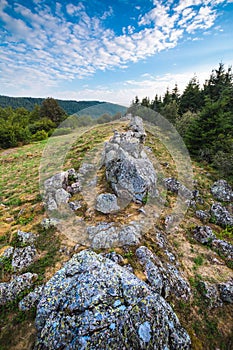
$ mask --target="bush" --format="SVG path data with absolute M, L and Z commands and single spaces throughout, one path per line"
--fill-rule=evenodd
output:
M 37 131 L 32 137 L 32 141 L 40 141 L 48 138 L 48 135 L 45 130 L 39 130 L 41 131 Z
M 69 134 L 72 132 L 72 128 L 58 128 L 53 132 L 52 136 L 57 136 Z

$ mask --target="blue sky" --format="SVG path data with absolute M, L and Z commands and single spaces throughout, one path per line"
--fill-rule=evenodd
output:
M 82 100 L 99 100 L 117 103 L 128 106 L 135 96 L 153 98 L 156 93 L 163 94 L 167 87 L 173 88 L 176 82 L 181 91 L 196 73 L 201 83 L 208 77 L 212 69 L 217 67 L 219 62 L 223 62 L 227 67 L 233 63 L 233 41 L 232 36 L 233 0 L 170 0 L 166 1 L 156 0 L 85 0 L 81 1 L 67 0 L 63 1 L 35 0 L 0 0 L 0 94 L 12 96 L 52 97 L 56 98 Z

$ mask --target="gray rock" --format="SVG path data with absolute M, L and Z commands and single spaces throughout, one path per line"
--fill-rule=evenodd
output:
M 227 259 L 232 260 L 233 260 L 233 245 L 226 241 L 218 239 L 214 239 L 212 242 L 212 248 L 213 248 L 219 252 L 220 254 L 224 255 Z
M 193 194 L 191 190 L 190 190 L 182 184 L 177 180 L 174 178 L 165 178 L 164 181 L 165 186 L 167 189 L 168 190 L 174 193 L 178 194 L 187 199 L 191 199 L 193 198 Z
M 103 193 L 105 194 L 100 194 L 96 199 L 96 204 L 95 209 L 105 214 L 111 213 L 120 210 L 120 208 L 117 203 L 117 198 L 114 194 L 108 193 Z
M 65 188 L 68 184 L 68 175 L 69 177 L 68 171 L 63 171 L 54 175 L 50 178 L 44 181 L 44 189 L 46 193 L 50 192 L 54 192 L 56 189 Z
M 0 261 L 2 257 L 6 258 L 9 258 L 13 255 L 14 249 L 13 247 L 8 247 L 3 253 L 0 257 Z
M 187 333 L 181 326 L 177 317 L 167 302 L 160 296 L 152 291 L 145 282 L 141 281 L 132 274 L 112 261 L 90 251 L 83 251 L 76 255 L 59 271 L 47 282 L 37 308 L 36 325 L 38 332 L 35 349 L 90 349 L 94 350 L 101 349 L 115 350 L 120 349 L 174 349 L 181 350 L 190 349 L 190 339 Z
M 201 210 L 199 210 L 195 212 L 196 217 L 200 219 L 203 223 L 207 223 L 210 219 L 211 217 L 209 213 L 205 211 Z
M 43 293 L 44 285 L 38 287 L 36 287 L 33 292 L 31 292 L 22 299 L 19 303 L 19 309 L 23 311 L 27 311 L 31 309 L 36 306 L 38 304 Z
M 109 259 L 118 264 L 123 262 L 124 259 L 123 258 L 121 255 L 115 252 L 111 252 L 104 255 L 104 256 Z
M 22 242 L 24 244 L 33 244 L 36 240 L 38 236 L 39 235 L 36 235 L 30 232 L 25 232 L 18 230 L 17 236 L 18 236 L 20 242 Z
M 70 208 L 75 211 L 81 208 L 82 206 L 82 202 L 77 200 L 78 201 L 73 201 L 68 203 Z
M 103 248 L 110 248 L 119 246 L 134 245 L 139 244 L 140 239 L 142 234 L 141 225 L 136 222 L 131 222 L 127 225 L 117 226 L 113 223 L 107 223 L 101 222 L 95 226 L 91 226 L 87 228 L 87 232 L 89 240 L 91 244 L 91 247 L 96 249 Z
M 227 209 L 219 203 L 214 203 L 211 208 L 211 214 L 215 219 L 217 224 L 223 227 L 229 226 L 233 226 L 233 215 L 229 213 Z
M 227 282 L 219 284 L 218 285 L 220 296 L 223 302 L 232 303 L 233 303 L 233 281 L 232 279 Z
M 138 118 L 135 124 L 133 118 L 130 124 L 132 129 L 134 124 L 136 129 L 141 131 L 135 131 L 129 130 L 125 133 L 115 133 L 112 139 L 104 145 L 105 146 L 102 158 L 102 163 L 106 168 L 106 177 L 117 197 L 126 200 L 126 205 L 132 200 L 142 202 L 149 193 L 153 198 L 156 194 L 156 185 L 157 177 L 153 166 L 147 155 L 141 142 L 145 132 L 138 127 Z
M 211 243 L 216 237 L 213 233 L 211 228 L 208 226 L 196 226 L 196 227 L 193 231 L 193 235 L 195 239 L 199 242 L 203 244 L 207 244 L 207 243 L 211 244 Z
M 45 218 L 41 221 L 40 225 L 41 223 L 41 225 L 44 229 L 48 229 L 54 227 L 56 227 L 60 222 L 60 220 L 55 218 Z
M 62 188 L 58 189 L 57 189 L 55 193 L 55 200 L 58 207 L 64 204 L 68 203 L 69 199 L 71 196 L 67 191 Z
M 208 282 L 205 282 L 201 281 L 200 284 L 202 294 L 207 300 L 210 308 L 215 308 L 223 305 L 223 303 L 220 297 L 219 292 L 218 286 L 216 284 L 212 284 Z M 200 291 L 200 288 L 199 289 Z
M 131 119 L 131 121 L 129 125 L 129 129 L 133 131 L 133 137 L 135 137 L 139 139 L 141 143 L 143 143 L 146 137 L 146 133 L 144 129 L 143 122 L 143 121 L 140 117 L 136 116 L 135 117 Z
M 20 271 L 25 268 L 27 267 L 34 261 L 37 254 L 37 252 L 34 246 L 25 246 L 27 247 L 19 248 L 15 248 L 12 259 L 12 266 L 15 272 L 16 271 Z
M 171 264 L 166 262 L 162 263 L 161 260 L 146 247 L 142 246 L 136 250 L 136 254 L 141 264 L 144 266 L 146 275 L 149 283 L 154 290 L 161 295 L 166 298 L 172 294 L 178 298 L 189 299 L 191 291 L 188 283 L 181 274 L 181 272 L 175 266 Z
M 28 272 L 19 276 L 13 276 L 11 281 L 8 283 L 0 283 L 0 305 L 4 305 L 8 302 L 12 301 L 23 291 L 30 288 L 38 277 L 37 274 L 33 274 Z
M 233 192 L 231 186 L 224 180 L 219 180 L 215 182 L 211 188 L 211 192 L 216 199 L 220 201 L 230 202 L 233 201 Z

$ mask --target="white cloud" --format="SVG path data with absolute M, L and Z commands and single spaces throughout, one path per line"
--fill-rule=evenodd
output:
M 133 26 L 130 22 L 123 27 L 121 35 L 116 35 L 112 28 L 106 28 L 105 20 L 113 14 L 113 8 L 109 7 L 99 18 L 88 15 L 83 3 L 78 1 L 75 6 L 72 2 L 65 5 L 58 1 L 54 3 L 54 8 L 50 8 L 38 0 L 34 0 L 35 8 L 29 9 L 19 1 L 11 5 L 11 12 L 8 11 L 10 4 L 5 0 L 0 0 L 0 18 L 4 25 L 0 31 L 6 43 L 1 49 L 0 59 L 1 78 L 5 85 L 10 80 L 17 81 L 19 88 L 30 81 L 35 82 L 37 86 L 41 85 L 41 92 L 44 93 L 44 86 L 61 82 L 84 78 L 94 74 L 98 70 L 103 71 L 107 69 L 124 68 L 131 62 L 136 62 L 163 50 L 175 47 L 186 32 L 192 34 L 201 29 L 206 30 L 212 27 L 215 21 L 217 14 L 214 7 L 217 3 L 226 3 L 222 0 L 209 1 L 205 0 L 180 0 L 179 4 L 170 13 L 170 5 L 175 4 L 172 0 L 163 5 L 158 0 L 154 0 L 154 7 L 149 11 L 141 15 L 137 25 Z M 15 11 L 15 16 L 9 15 Z M 11 70 L 5 68 L 9 65 Z M 140 6 L 135 7 L 139 10 Z

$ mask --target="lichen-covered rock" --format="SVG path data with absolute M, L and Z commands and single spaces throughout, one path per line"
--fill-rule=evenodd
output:
M 233 303 L 233 279 L 230 280 L 224 283 L 218 284 L 219 294 L 220 292 L 220 298 L 221 298 L 223 302 L 232 303 Z
M 223 303 L 221 299 L 219 294 L 219 290 L 217 284 L 210 283 L 205 281 L 201 281 L 199 290 L 203 296 L 204 297 L 205 297 L 208 302 L 209 309 L 210 308 L 215 308 L 223 305 Z
M 208 226 L 196 226 L 196 227 L 193 231 L 193 235 L 195 239 L 199 242 L 203 244 L 211 243 L 216 237 L 213 233 L 211 228 Z
M 191 190 L 190 190 L 182 184 L 177 180 L 174 178 L 166 178 L 165 177 L 164 182 L 166 189 L 174 193 L 178 194 L 187 199 L 191 199 L 193 198 L 193 194 Z
M 215 238 L 212 242 L 212 247 L 221 254 L 225 256 L 227 259 L 232 260 L 233 260 L 233 245 L 228 242 L 224 240 L 216 239 Z
M 103 248 L 110 248 L 119 246 L 134 245 L 140 244 L 139 243 L 142 235 L 142 231 L 141 224 L 133 221 L 126 225 L 118 226 L 113 223 L 107 223 L 103 222 L 99 223 L 95 226 L 88 226 L 87 231 L 88 238 L 90 242 L 91 247 L 96 249 Z
M 47 210 L 51 211 L 55 211 L 67 204 L 70 197 L 81 190 L 81 186 L 78 178 L 79 176 L 73 168 L 66 171 L 63 171 L 54 175 L 45 181 L 43 191 L 44 189 L 44 200 Z
M 199 242 L 203 244 L 208 244 L 214 249 L 221 254 L 225 256 L 229 260 L 233 259 L 233 245 L 226 241 L 225 240 L 217 239 L 212 230 L 209 226 L 197 226 L 193 231 L 193 237 Z
M 18 236 L 19 241 L 23 243 L 24 244 L 33 244 L 36 240 L 38 236 L 30 232 L 25 232 L 18 230 L 17 236 Z
M 119 254 L 113 251 L 113 252 L 108 253 L 104 255 L 107 258 L 118 264 L 123 262 L 124 261 L 123 257 Z
M 141 246 L 136 250 L 136 254 L 141 264 L 144 266 L 146 275 L 149 283 L 154 290 L 161 295 L 166 298 L 172 294 L 178 298 L 189 299 L 191 291 L 188 282 L 184 278 L 181 273 L 177 268 L 177 267 L 169 263 L 163 262 L 145 246 Z
M 27 247 L 19 248 L 15 248 L 14 251 L 12 259 L 12 266 L 15 272 L 16 271 L 20 271 L 25 268 L 29 266 L 34 260 L 37 254 L 36 248 L 33 246 L 25 246 Z
M 230 202 L 233 201 L 233 191 L 230 185 L 224 180 L 219 180 L 215 182 L 211 188 L 211 192 L 216 199 L 220 201 Z
M 197 210 L 195 213 L 196 217 L 200 219 L 203 223 L 207 223 L 210 220 L 211 216 L 208 212 L 201 210 Z
M 106 349 L 110 350 L 127 349 L 174 349 L 181 350 L 190 349 L 190 339 L 187 333 L 181 326 L 177 317 L 169 305 L 162 297 L 151 290 L 146 283 L 112 261 L 90 251 L 83 251 L 76 255 L 59 271 L 46 284 L 41 298 L 37 308 L 36 325 L 38 332 L 35 349 L 40 350 L 45 349 L 49 350 L 62 349 Z
M 22 299 L 19 303 L 19 309 L 23 311 L 27 311 L 31 309 L 36 306 L 38 304 L 43 293 L 44 285 L 42 285 L 40 286 L 35 288 L 33 292 L 31 292 Z
M 229 226 L 233 226 L 233 215 L 229 213 L 229 211 L 223 206 L 219 203 L 214 203 L 211 208 L 211 214 L 215 219 L 217 224 L 224 227 Z
M 139 117 L 132 118 L 130 125 L 130 130 L 124 133 L 115 132 L 113 138 L 105 144 L 102 160 L 102 164 L 106 166 L 106 177 L 117 197 L 126 200 L 126 205 L 132 200 L 142 202 L 149 192 L 152 197 L 157 196 L 156 187 L 157 176 L 154 168 L 145 151 L 142 143 L 144 138 L 145 133 L 142 122 Z
M 105 214 L 112 213 L 118 211 L 120 208 L 117 203 L 117 197 L 113 194 L 109 193 L 105 193 L 97 196 L 96 200 L 96 204 L 95 209 Z
M 13 255 L 14 249 L 14 247 L 10 247 L 8 246 L 2 253 L 0 256 L 0 261 L 1 259 L 2 258 L 9 258 Z
M 19 276 L 13 276 L 11 281 L 7 283 L 0 283 L 0 305 L 4 305 L 8 302 L 12 301 L 23 291 L 30 288 L 38 277 L 37 274 L 33 274 L 28 272 L 23 274 Z

